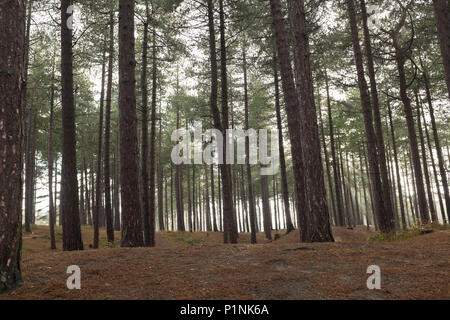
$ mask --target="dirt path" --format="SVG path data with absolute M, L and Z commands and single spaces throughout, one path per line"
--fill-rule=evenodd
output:
M 301 245 L 284 241 L 255 245 L 242 244 L 225 246 L 214 242 L 220 235 L 196 234 L 206 240 L 196 242 L 179 234 L 158 234 L 157 248 L 87 250 L 83 252 L 31 252 L 24 254 L 23 264 L 24 286 L 0 299 L 450 299 L 449 281 L 450 261 L 450 231 L 448 230 L 403 241 L 388 243 L 371 243 L 354 241 L 331 244 L 315 244 Z M 82 272 L 82 289 L 70 291 L 66 287 L 66 268 L 70 265 L 79 265 Z M 370 291 L 366 286 L 368 265 L 379 265 L 382 273 L 382 290 Z

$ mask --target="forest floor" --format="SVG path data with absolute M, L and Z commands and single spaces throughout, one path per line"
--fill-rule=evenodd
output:
M 107 245 L 105 231 L 101 229 L 101 250 L 89 249 L 93 233 L 91 228 L 82 228 L 86 251 L 70 252 L 61 251 L 61 230 L 57 228 L 57 251 L 49 250 L 48 227 L 35 227 L 32 234 L 24 234 L 22 271 L 24 283 L 19 289 L 0 297 L 0 299 L 189 299 L 197 300 L 227 299 L 266 299 L 296 300 L 311 299 L 450 299 L 450 230 L 446 229 L 404 240 L 377 242 L 367 241 L 374 234 L 361 227 L 351 230 L 344 228 L 333 228 L 337 243 L 317 244 L 298 244 L 298 230 L 271 243 L 265 240 L 263 234 L 258 234 L 258 245 L 251 246 L 249 234 L 241 234 L 237 245 L 223 245 L 221 233 L 195 233 L 157 232 L 157 248 L 119 249 L 119 242 Z M 82 290 L 67 290 L 66 283 L 68 275 L 66 271 L 69 265 L 77 265 L 81 268 Z M 368 290 L 366 283 L 369 276 L 366 272 L 369 265 L 378 265 L 381 269 L 381 290 Z

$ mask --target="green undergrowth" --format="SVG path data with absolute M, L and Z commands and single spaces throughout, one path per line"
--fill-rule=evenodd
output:
M 414 226 L 410 229 L 397 231 L 389 233 L 379 233 L 375 235 L 368 238 L 368 242 L 388 242 L 405 240 L 432 233 L 439 231 L 446 230 L 450 229 L 448 225 L 432 224 Z
M 167 238 L 168 241 L 174 243 L 194 246 L 203 244 L 205 242 L 204 235 L 200 236 L 196 236 L 196 235 L 189 232 L 167 232 L 168 237 Z M 207 237 L 210 235 L 208 234 L 205 236 Z

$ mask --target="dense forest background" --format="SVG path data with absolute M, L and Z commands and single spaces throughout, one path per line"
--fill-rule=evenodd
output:
M 186 230 L 223 231 L 221 171 L 217 165 L 174 165 L 169 158 L 174 145 L 170 136 L 176 128 L 189 128 L 198 120 L 206 129 L 215 127 L 211 109 L 211 77 L 216 75 L 217 104 L 221 111 L 227 104 L 229 128 L 281 128 L 285 167 L 278 176 L 262 177 L 258 166 L 233 165 L 231 169 L 232 201 L 238 232 L 250 232 L 250 211 L 255 211 L 255 230 L 296 228 L 298 223 L 291 148 L 270 8 L 268 1 L 137 1 L 134 15 L 136 43 L 136 96 L 141 204 L 154 214 L 158 230 Z M 383 6 L 382 2 L 370 1 L 368 8 L 375 13 L 368 18 L 364 1 L 356 1 L 354 10 L 372 97 L 372 104 L 377 103 L 374 126 L 384 160 L 396 229 L 415 226 L 428 214 L 426 221 L 448 222 L 448 184 L 445 180 L 450 145 L 448 95 L 432 4 L 428 1 L 403 1 Z M 371 181 L 365 121 L 355 67 L 347 6 L 345 1 L 307 1 L 305 6 L 314 94 L 328 207 L 331 224 L 351 226 L 362 224 L 379 228 L 374 201 L 377 192 Z M 76 1 L 73 18 L 73 71 L 76 132 L 76 158 L 81 224 L 95 224 L 93 217 L 98 216 L 98 226 L 120 230 L 120 186 L 118 68 L 118 17 L 116 1 Z M 60 1 L 28 1 L 29 62 L 25 120 L 25 228 L 31 232 L 31 224 L 49 224 L 50 209 L 57 225 L 62 223 L 60 195 L 62 144 L 60 21 Z M 216 70 L 211 70 L 211 26 L 214 33 Z M 412 120 L 416 140 L 412 152 L 407 120 Z M 400 58 L 406 87 L 399 82 L 398 54 Z M 286 30 L 288 40 L 294 48 L 294 34 Z M 405 114 L 405 98 L 410 100 L 410 111 Z M 151 195 L 142 197 L 144 186 Z M 368 52 L 367 41 L 371 41 L 371 53 Z M 225 79 L 228 87 L 225 92 L 222 87 Z
M 375 238 L 383 241 L 410 234 L 425 234 L 444 229 L 450 220 L 449 168 L 450 130 L 450 0 L 419 1 L 327 0 L 160 0 L 30 1 L 5 1 L 0 14 L 0 92 L 0 219 L 0 292 L 12 289 L 21 282 L 21 257 L 24 241 L 32 238 L 37 225 L 44 226 L 50 248 L 75 252 L 90 247 L 97 250 L 104 233 L 109 247 L 155 247 L 169 233 L 155 231 L 202 232 L 222 237 L 221 242 L 235 244 L 245 237 L 251 244 L 268 243 L 296 233 L 296 241 L 307 243 L 335 242 L 335 234 L 350 231 L 378 232 Z M 280 135 L 270 137 L 279 144 L 280 169 L 275 176 L 260 174 L 267 165 L 250 163 L 250 155 L 264 147 L 245 139 L 245 164 L 216 163 L 174 164 L 174 133 L 178 129 L 191 130 L 196 123 L 224 134 L 227 129 L 277 129 Z M 444 232 L 432 239 L 442 241 L 448 233 Z M 219 153 L 227 154 L 231 146 L 224 145 Z M 416 250 L 424 250 L 423 242 L 416 242 Z M 213 140 L 201 142 L 203 148 Z

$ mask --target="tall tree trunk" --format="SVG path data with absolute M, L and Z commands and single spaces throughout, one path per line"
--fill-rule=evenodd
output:
M 32 171 L 33 169 L 31 163 L 33 160 L 30 150 L 31 140 L 31 133 L 33 109 L 33 102 L 32 100 L 29 107 L 26 106 L 27 102 L 27 83 L 29 68 L 29 59 L 30 37 L 31 24 L 32 6 L 33 1 L 29 0 L 28 3 L 26 23 L 26 34 L 23 45 L 23 68 L 22 72 L 23 76 L 22 100 L 23 108 L 25 115 L 25 127 L 24 136 L 25 152 L 24 156 L 25 162 L 25 232 L 31 232 L 31 217 L 33 202 L 30 200 L 32 196 Z
M 72 31 L 67 24 L 67 21 L 70 16 L 68 12 L 68 7 L 73 4 L 71 0 L 61 0 L 61 71 L 62 93 L 62 117 L 63 139 L 63 152 L 61 186 L 61 195 L 63 222 L 63 251 L 83 250 L 83 244 L 81 234 L 79 211 L 79 206 L 76 155 L 76 137 L 75 114 L 73 82 Z
M 57 157 L 55 157 L 54 164 L 54 168 L 55 168 L 54 172 L 55 182 L 54 194 L 55 194 L 54 198 L 55 198 L 54 202 L 55 206 L 55 212 L 54 223 L 56 226 L 56 217 L 58 205 L 58 168 L 58 164 Z
M 377 146 L 377 138 L 373 126 L 373 120 L 372 109 L 367 83 L 365 78 L 363 61 L 357 23 L 355 6 L 353 0 L 347 0 L 347 7 L 350 23 L 355 63 L 357 71 L 359 88 L 361 97 L 361 101 L 363 109 L 364 121 L 367 143 L 373 193 L 373 201 L 379 227 L 382 232 L 387 233 L 392 232 L 395 228 L 393 217 L 389 213 L 393 211 L 386 209 L 388 205 L 384 200 L 385 193 L 381 178 Z
M 272 240 L 272 234 L 271 236 L 272 226 L 271 211 L 269 197 L 269 193 L 268 178 L 266 175 L 262 175 L 260 180 L 261 186 L 261 194 L 263 210 L 264 229 L 265 235 L 268 240 Z
M 33 92 L 28 110 L 28 115 L 26 123 L 26 135 L 25 139 L 26 143 L 25 146 L 26 150 L 25 159 L 25 220 L 25 230 L 28 234 L 32 232 L 31 225 L 33 205 L 33 173 L 34 169 L 33 166 L 34 154 L 32 153 L 33 129 L 33 117 L 36 113 L 33 109 Z
M 142 115 L 141 124 L 141 180 L 141 194 L 143 225 L 145 245 L 149 247 L 152 246 L 151 241 L 149 195 L 149 184 L 148 161 L 148 157 L 149 153 L 148 148 L 149 147 L 148 140 L 149 133 L 148 132 L 148 96 L 147 81 L 148 49 L 148 31 L 150 18 L 149 7 L 149 1 L 145 0 L 145 15 L 142 51 L 141 89 L 142 98 L 141 117 Z
M 334 183 L 336 195 L 337 216 L 336 225 L 341 227 L 345 225 L 344 213 L 342 193 L 341 187 L 341 181 L 340 172 L 338 168 L 338 161 L 336 153 L 336 147 L 334 135 L 334 127 L 331 106 L 330 90 L 329 85 L 329 80 L 327 70 L 325 70 L 325 76 L 327 96 L 327 104 L 329 125 L 330 135 L 331 153 L 332 159 L 332 164 L 334 176 Z
M 192 205 L 191 192 L 191 188 L 190 169 L 191 165 L 188 165 L 187 168 L 188 175 L 187 180 L 187 189 L 188 209 L 188 217 L 187 215 L 188 221 L 188 228 L 189 232 L 193 232 L 193 226 Z
M 429 151 L 432 164 L 433 173 L 437 191 L 440 207 L 440 209 L 442 217 L 444 224 L 447 224 L 447 218 L 445 214 L 445 208 L 441 194 L 441 189 L 439 181 L 439 177 L 437 172 L 435 160 L 433 152 L 433 147 L 432 145 L 430 136 L 426 122 L 424 120 L 424 127 L 427 140 L 428 148 Z M 422 105 L 421 110 L 422 114 L 422 118 L 425 119 L 424 109 Z
M 404 168 L 405 166 L 404 184 L 406 185 L 407 197 L 409 200 L 409 206 L 411 213 L 412 218 L 413 216 L 413 224 L 415 224 L 415 208 L 413 204 L 412 195 L 410 187 L 410 184 L 408 180 L 409 178 L 408 170 L 408 166 L 405 158 Z M 409 223 L 410 221 L 410 214 L 407 214 L 407 217 Z
M 88 174 L 86 160 L 84 155 L 83 157 L 83 163 L 85 187 L 85 200 L 86 206 L 85 204 L 86 210 L 86 215 L 84 218 L 86 219 L 82 222 L 85 224 L 88 224 L 88 226 L 91 219 L 91 210 L 90 193 L 88 179 Z
M 2 218 L 0 220 L 0 232 L 1 236 L 0 247 L 0 294 L 13 289 L 20 285 L 22 280 L 21 271 L 22 223 L 22 207 L 23 139 L 23 120 L 24 114 L 23 93 L 25 82 L 23 82 L 24 66 L 23 54 L 25 37 L 25 11 L 26 1 L 5 1 L 0 12 L 0 44 L 0 70 L 8 72 L 0 72 L 0 100 L 2 104 L 0 111 L 0 143 L 2 147 L 2 157 L 4 161 L 0 173 L 0 210 Z
M 149 185 L 149 211 L 150 240 L 150 244 L 153 248 L 155 245 L 155 222 L 156 216 L 155 212 L 156 208 L 155 199 L 155 182 L 156 160 L 156 123 L 157 87 L 157 63 L 156 40 L 156 32 L 155 27 L 153 27 L 152 38 L 152 89 L 151 112 L 150 140 L 150 146 Z
M 31 153 L 33 158 L 32 163 L 33 172 L 32 179 L 32 189 L 31 187 L 32 193 L 32 204 L 31 209 L 32 207 L 31 214 L 31 222 L 34 226 L 36 224 L 35 219 L 36 221 L 36 200 L 37 190 L 36 186 L 37 180 L 37 172 L 36 159 L 37 139 L 38 131 L 37 126 L 37 122 L 38 116 L 37 111 L 34 115 L 33 123 L 32 146 L 32 151 Z
M 433 0 L 433 3 L 435 15 L 435 21 L 436 23 L 443 61 L 448 92 L 450 99 L 450 4 L 444 0 Z
M 94 233 L 93 248 L 96 249 L 99 247 L 99 229 L 102 219 L 100 219 L 101 213 L 100 213 L 102 206 L 102 150 L 103 144 L 102 140 L 103 136 L 103 128 L 104 106 L 105 85 L 106 63 L 106 49 L 103 50 L 102 65 L 101 88 L 100 100 L 99 117 L 98 138 L 97 159 L 97 163 L 96 188 L 95 205 L 93 217 Z
M 389 102 L 388 105 L 388 112 L 390 127 L 392 143 L 394 156 L 395 165 L 397 180 L 397 188 L 399 196 L 400 208 L 402 225 L 403 231 L 407 228 L 405 208 L 403 197 L 403 193 L 401 181 L 401 175 L 399 167 L 398 155 L 397 150 L 397 146 L 394 127 L 393 123 L 392 112 L 391 107 Z
M 116 231 L 120 231 L 120 209 L 119 188 L 120 184 L 119 177 L 119 163 L 118 161 L 119 153 L 116 146 L 114 150 L 114 177 L 115 175 L 114 182 L 114 191 L 113 189 L 114 195 L 114 230 Z
M 278 216 L 278 204 L 277 199 L 276 180 L 276 176 L 273 177 L 272 182 L 273 199 L 274 205 L 274 228 L 277 232 L 279 229 L 279 228 L 278 221 L 279 223 Z
M 92 226 L 93 224 L 93 219 L 95 208 L 96 203 L 95 200 L 95 184 L 94 165 L 94 158 L 93 153 L 90 158 L 90 175 L 91 189 L 92 217 L 88 218 L 88 224 Z M 90 222 L 89 220 L 90 218 Z
M 343 207 L 345 212 L 344 221 L 344 226 L 346 222 L 348 227 L 350 227 L 350 217 L 351 213 L 350 211 L 348 193 L 346 181 L 346 175 L 344 169 L 344 164 L 342 154 L 343 152 L 341 146 L 340 138 L 338 135 L 337 139 L 338 153 L 338 168 L 341 179 L 341 187 L 343 195 Z
M 197 225 L 197 207 L 196 190 L 195 165 L 192 165 L 192 199 L 193 213 L 192 218 L 193 230 L 196 231 L 197 231 L 198 226 Z
M 328 150 L 325 137 L 324 125 L 320 103 L 320 95 L 319 98 L 319 116 L 321 133 L 322 137 L 322 141 L 325 159 L 327 177 L 328 179 L 330 194 L 333 216 L 334 223 L 337 224 L 337 220 L 338 220 L 337 216 L 335 200 L 333 186 L 333 184 L 331 176 L 330 164 Z
M 418 194 L 415 176 L 415 171 L 413 163 L 412 156 L 411 152 L 409 151 L 406 158 L 408 158 L 411 172 L 412 182 L 413 196 L 414 200 L 415 212 L 415 218 L 417 223 L 421 223 L 420 216 L 420 208 L 418 202 Z
M 169 230 L 169 223 L 168 219 L 169 215 L 168 206 L 169 208 L 168 195 L 167 188 L 168 184 L 167 181 L 167 177 L 164 177 L 164 193 L 165 211 L 165 226 L 164 230 Z
M 291 143 L 295 188 L 297 214 L 301 232 L 301 241 L 313 241 L 317 239 L 303 238 L 308 227 L 305 218 L 305 208 L 308 208 L 308 205 L 305 193 L 305 177 L 303 157 L 302 134 L 299 129 L 301 125 L 299 109 L 300 109 L 299 103 L 294 81 L 294 77 L 290 60 L 289 51 L 289 47 L 285 30 L 285 25 L 281 9 L 281 0 L 270 0 L 272 18 L 275 32 L 275 36 L 281 75 L 283 92 L 284 92 L 285 105 L 288 121 L 288 125 Z
M 86 224 L 86 210 L 84 194 L 85 195 L 84 189 L 85 191 L 84 178 L 84 163 L 81 164 L 80 177 L 80 222 L 81 226 L 87 225 Z
M 52 72 L 52 83 L 50 89 L 50 114 L 48 136 L 48 205 L 49 216 L 48 219 L 48 223 L 50 227 L 50 245 L 53 250 L 56 249 L 55 234 L 55 206 L 53 200 L 53 162 L 54 164 L 53 155 L 53 136 L 55 101 L 55 58 L 53 55 Z M 83 177 L 83 175 L 80 176 Z
M 364 176 L 365 175 L 364 171 L 362 155 L 361 146 L 359 149 L 359 153 L 360 169 L 361 179 L 363 190 L 364 202 L 365 206 L 366 220 L 367 230 L 370 231 L 370 222 L 369 215 L 370 209 L 368 203 L 366 187 L 366 182 Z
M 237 243 L 238 234 L 237 227 L 237 223 L 233 206 L 233 191 L 231 171 L 231 165 L 222 164 L 222 172 L 224 216 L 224 241 L 225 243 L 229 242 L 233 244 Z M 221 91 L 222 113 L 222 132 L 224 137 L 229 125 L 228 96 L 227 58 L 227 52 L 225 30 L 225 21 L 224 0 L 219 0 L 220 40 L 221 80 Z M 227 155 L 227 143 L 224 143 L 223 154 L 224 164 Z
M 433 135 L 435 144 L 435 148 L 437 153 L 438 159 L 438 163 L 440 171 L 441 179 L 444 191 L 444 195 L 446 204 L 447 216 L 449 223 L 450 221 L 450 194 L 447 175 L 445 164 L 445 160 L 443 154 L 439 137 L 435 117 L 434 110 L 430 88 L 430 84 L 428 76 L 425 72 L 423 76 L 424 80 L 429 110 L 431 121 Z
M 279 154 L 280 160 L 281 182 L 282 193 L 283 199 L 287 233 L 293 232 L 294 228 L 291 215 L 289 199 L 289 190 L 287 180 L 287 175 L 285 155 L 284 145 L 282 120 L 281 116 L 280 97 L 279 79 L 277 63 L 276 54 L 274 54 L 274 72 L 275 94 L 275 105 L 277 121 L 277 128 L 279 132 Z
M 177 218 L 177 230 L 183 232 L 185 231 L 184 216 L 184 209 L 182 197 L 183 190 L 182 185 L 182 165 L 180 164 L 175 166 L 175 189 Z M 176 103 L 176 126 L 177 130 L 180 129 L 180 106 L 178 102 L 174 102 Z M 178 75 L 177 73 L 177 95 L 178 93 Z
M 347 192 L 348 210 L 348 219 L 349 217 L 348 226 L 352 227 L 356 226 L 355 215 L 355 211 L 352 194 L 351 185 L 351 174 L 350 170 L 348 157 L 348 153 L 346 151 L 345 155 L 345 159 L 347 175 L 347 183 L 346 188 Z M 343 170 L 343 177 L 344 175 L 344 168 Z M 342 164 L 343 166 L 343 162 L 341 162 Z
M 211 185 L 211 203 L 212 207 L 213 225 L 213 230 L 214 232 L 218 232 L 217 223 L 216 209 L 215 200 L 215 188 L 214 169 L 214 165 L 212 164 L 210 165 Z
M 205 231 L 204 226 L 204 222 L 203 211 L 204 213 L 203 206 L 202 196 L 203 197 L 201 190 L 200 192 L 201 188 L 200 181 L 198 183 L 198 205 L 199 211 L 198 215 L 199 227 L 199 231 Z
M 174 231 L 174 222 L 173 205 L 173 169 L 172 164 L 171 162 L 170 171 L 170 206 L 171 226 L 170 230 L 173 231 Z
M 373 190 L 370 178 L 370 171 L 369 173 L 370 168 L 368 164 L 366 149 L 364 142 L 363 144 L 364 160 L 364 164 L 365 166 L 368 179 L 368 187 L 370 196 L 370 200 L 372 213 L 374 227 L 375 231 L 378 231 L 378 224 L 377 217 L 375 211 L 375 207 L 373 199 L 374 199 L 373 192 Z
M 219 227 L 219 231 L 223 231 L 223 225 L 222 202 L 221 182 L 221 178 L 220 167 L 218 170 L 218 200 L 219 218 L 219 223 L 220 223 Z
M 417 91 L 415 91 L 416 106 L 417 112 L 417 122 L 419 134 L 420 143 L 422 155 L 423 169 L 427 190 L 428 202 L 432 220 L 432 222 L 439 223 L 434 203 L 429 173 L 429 167 L 428 163 L 424 136 L 422 128 L 421 110 L 420 112 L 421 107 Z
M 242 180 L 240 185 L 241 189 L 241 194 L 242 204 L 245 216 L 245 222 L 246 232 L 250 232 L 249 217 L 247 201 L 246 197 L 245 186 L 245 181 L 244 166 L 240 166 L 241 170 L 241 174 Z
M 212 230 L 211 217 L 210 205 L 209 190 L 209 184 L 208 180 L 209 180 L 208 174 L 208 170 L 207 165 L 208 164 L 204 163 L 205 183 L 205 189 L 204 187 L 205 193 L 205 206 L 206 226 L 207 230 L 205 231 L 211 232 Z
M 138 160 L 137 128 L 135 74 L 135 62 L 134 13 L 135 4 L 133 0 L 119 0 L 119 99 L 120 145 L 120 160 L 122 220 L 122 247 L 138 247 L 144 245 L 142 230 L 142 223 L 139 196 Z
M 163 178 L 162 155 L 162 118 L 160 118 L 159 121 L 159 136 L 158 140 L 159 142 L 158 151 L 159 149 L 158 156 L 158 174 L 157 172 L 158 178 L 158 214 L 159 230 L 161 231 L 165 230 L 164 222 L 164 218 L 163 197 Z M 161 116 L 161 111 L 160 114 Z
M 352 153 L 351 159 L 353 171 L 353 175 L 355 195 L 355 209 L 357 221 L 355 224 L 358 225 L 362 225 L 362 222 L 360 210 L 359 206 L 358 189 L 356 174 L 356 170 L 355 166 L 354 157 Z
M 396 229 L 399 230 L 401 229 L 400 222 L 400 217 L 399 215 L 397 202 L 396 191 L 397 189 L 395 180 L 394 169 L 391 161 L 387 161 L 387 169 L 389 173 L 389 181 L 391 182 L 389 185 L 392 202 L 393 208 L 392 207 L 395 223 Z M 387 159 L 392 159 L 392 155 L 391 150 L 390 141 L 387 137 L 387 151 L 386 149 L 387 155 Z M 387 116 L 386 118 L 386 126 L 388 129 L 389 125 L 387 122 Z
M 410 99 L 407 93 L 407 83 L 405 70 L 406 52 L 400 47 L 399 38 L 400 32 L 406 20 L 406 12 L 402 16 L 402 21 L 397 25 L 396 29 L 392 34 L 392 41 L 395 52 L 395 56 L 399 78 L 400 89 L 400 93 L 407 124 L 409 141 L 411 152 L 412 163 L 414 167 L 414 171 L 416 183 L 418 201 L 420 210 L 419 211 L 421 222 L 425 224 L 430 221 L 426 196 L 421 165 L 415 126 L 414 121 L 413 112 Z
M 219 0 L 220 10 L 221 53 L 222 81 L 222 120 L 218 106 L 218 72 L 216 50 L 216 39 L 214 21 L 214 6 L 212 0 L 207 0 L 208 10 L 209 42 L 211 69 L 211 87 L 210 106 L 215 128 L 224 134 L 228 126 L 228 105 L 227 96 L 228 92 L 226 66 L 225 26 L 223 4 L 223 0 Z M 229 168 L 225 163 L 219 165 L 222 180 L 223 214 L 224 242 L 237 243 L 237 233 L 231 232 L 231 228 L 233 216 L 232 195 L 232 186 Z M 226 155 L 226 143 L 224 143 L 224 149 L 220 151 L 223 152 L 222 158 Z
M 114 13 L 110 12 L 109 31 L 109 43 L 108 72 L 105 117 L 105 126 L 104 157 L 104 181 L 105 203 L 105 212 L 107 235 L 108 242 L 114 242 L 114 223 L 112 214 L 111 193 L 111 187 L 110 183 L 111 179 L 110 168 L 110 155 L 111 113 L 112 91 L 112 80 L 114 56 Z
M 301 131 L 303 142 L 303 150 L 306 197 L 309 205 L 302 215 L 304 225 L 300 230 L 302 240 L 308 242 L 334 242 L 331 230 L 329 213 L 325 185 L 317 117 L 314 95 L 314 91 L 310 61 L 309 40 L 306 25 L 306 18 L 304 4 L 304 0 L 288 0 L 290 14 L 291 28 L 293 35 L 294 59 L 295 69 L 297 77 L 297 86 L 301 97 L 299 104 Z
M 34 222 L 33 223 L 33 219 L 35 207 L 35 186 L 36 158 L 36 137 L 37 133 L 36 129 L 37 123 L 37 110 L 34 110 L 33 105 L 33 98 L 32 98 L 30 110 L 30 119 L 28 139 L 28 144 L 26 170 L 26 178 L 25 211 L 25 231 L 31 233 L 32 231 L 31 226 Z
M 375 70 L 373 57 L 371 40 L 368 25 L 368 18 L 366 4 L 365 0 L 360 0 L 361 6 L 361 12 L 363 21 L 364 41 L 367 60 L 368 70 L 370 81 L 370 89 L 371 93 L 375 128 L 380 170 L 381 178 L 383 186 L 384 197 L 384 201 L 387 215 L 393 220 L 394 218 L 393 205 L 390 190 L 391 189 L 387 165 L 385 145 L 383 134 L 379 101 Z
M 254 195 L 252 179 L 252 175 L 250 161 L 250 152 L 249 137 L 246 137 L 245 145 L 246 155 L 247 188 L 248 190 L 249 207 L 250 221 L 251 243 L 255 245 L 257 241 L 256 236 L 256 212 Z M 245 120 L 244 118 L 245 126 L 245 130 L 249 130 L 249 112 L 248 89 L 247 64 L 246 53 L 246 47 L 244 43 L 243 50 L 243 61 L 244 83 L 244 104 Z M 283 151 L 283 157 L 280 157 L 280 162 L 281 166 L 283 165 L 284 155 Z M 285 148 L 281 142 L 280 149 Z M 280 132 L 280 138 L 282 135 L 281 130 Z

